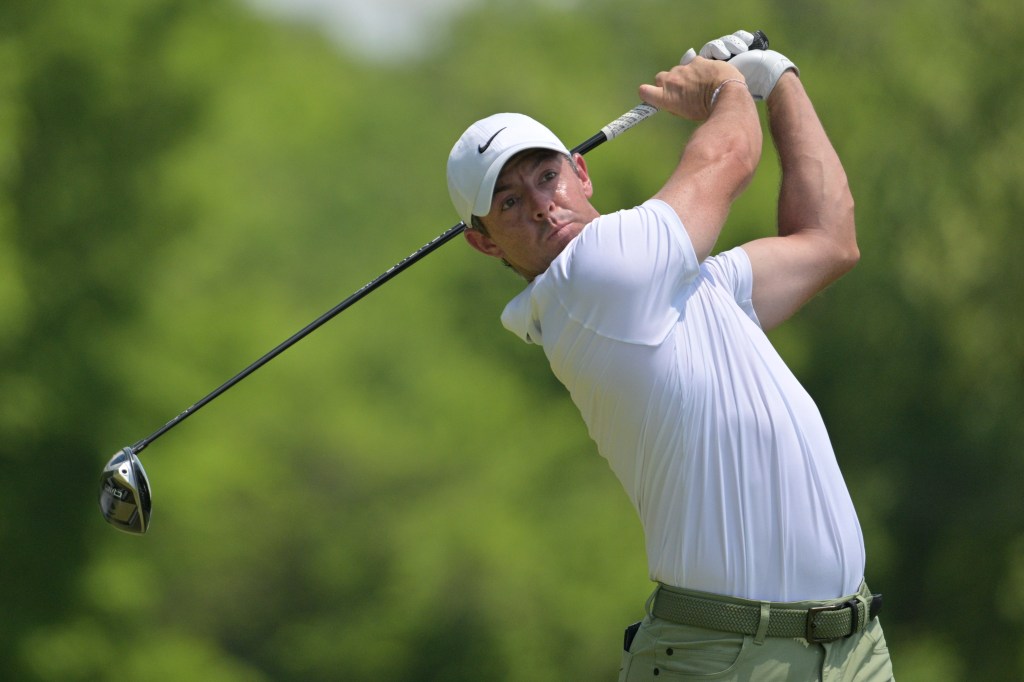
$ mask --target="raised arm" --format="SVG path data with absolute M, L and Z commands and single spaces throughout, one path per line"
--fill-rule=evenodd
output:
M 704 45 L 699 54 L 713 60 L 726 60 L 743 74 L 750 92 L 756 100 L 767 100 L 769 126 L 782 168 L 782 182 L 778 201 L 777 236 L 756 240 L 742 246 L 750 258 L 753 270 L 753 305 L 763 328 L 770 329 L 787 319 L 815 295 L 852 268 L 859 258 L 855 234 L 853 201 L 844 169 L 802 85 L 795 65 L 783 55 L 773 50 L 749 50 L 751 33 L 739 31 Z
M 761 155 L 762 135 L 757 111 L 740 72 L 727 63 L 698 57 L 686 65 L 658 74 L 654 85 L 640 86 L 640 97 L 649 104 L 687 119 L 703 121 L 686 144 L 679 163 L 664 186 L 655 196 L 672 206 L 682 221 L 700 261 L 706 258 L 711 252 L 728 215 L 731 205 L 750 181 Z
M 827 135 L 798 76 L 791 70 L 781 76 L 767 100 L 770 130 L 781 163 L 782 179 L 778 204 L 778 236 L 759 239 L 743 245 L 751 260 L 753 271 L 753 305 L 763 328 L 770 329 L 785 321 L 814 296 L 851 269 L 860 258 L 856 241 L 853 199 L 842 164 Z

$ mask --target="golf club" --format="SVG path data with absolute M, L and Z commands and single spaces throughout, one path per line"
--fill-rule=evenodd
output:
M 456 224 L 390 268 L 274 348 L 145 438 L 118 451 L 106 465 L 100 479 L 99 505 L 104 519 L 113 526 L 128 533 L 143 534 L 148 530 L 152 503 L 149 481 L 137 455 L 154 441 L 283 352 L 389 280 L 467 229 L 464 222 Z M 572 149 L 571 153 L 585 154 L 607 141 L 613 139 L 656 113 L 657 108 L 641 103 L 604 127 L 597 133 Z M 768 39 L 762 31 L 756 31 L 750 49 L 768 49 Z

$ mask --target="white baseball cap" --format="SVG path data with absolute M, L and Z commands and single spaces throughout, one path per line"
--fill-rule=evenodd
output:
M 485 216 L 489 213 L 496 181 L 505 163 L 515 154 L 526 149 L 540 148 L 553 150 L 569 155 L 568 149 L 548 128 L 526 115 L 514 113 L 499 113 L 476 122 L 467 129 L 456 143 L 449 156 L 447 167 L 447 178 L 450 195 L 459 216 L 467 226 L 471 225 L 471 215 Z

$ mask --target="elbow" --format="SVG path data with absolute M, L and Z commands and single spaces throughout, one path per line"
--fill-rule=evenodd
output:
M 844 262 L 847 266 L 847 270 L 850 270 L 858 264 L 861 257 L 861 253 L 854 234 L 851 238 L 850 243 L 846 248 L 843 255 Z
M 828 246 L 820 251 L 821 258 L 820 262 L 822 282 L 826 286 L 837 281 L 850 272 L 858 264 L 860 257 L 860 252 L 856 244 L 843 244 L 833 241 Z
M 836 268 L 839 276 L 845 275 L 849 272 L 856 266 L 860 259 L 860 252 L 855 243 L 852 246 L 844 248 L 839 254 L 836 260 Z
M 856 236 L 856 228 L 854 210 L 854 199 L 847 189 L 844 199 L 842 215 L 839 228 L 835 233 L 840 236 L 836 241 L 836 245 L 834 258 L 837 271 L 840 276 L 849 272 L 856 266 L 860 259 L 861 255 Z

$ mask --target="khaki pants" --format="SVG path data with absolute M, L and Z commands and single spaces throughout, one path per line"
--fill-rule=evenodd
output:
M 635 636 L 629 650 L 623 653 L 619 682 L 678 680 L 701 680 L 763 682 L 772 681 L 817 682 L 889 682 L 894 679 L 888 650 L 878 618 L 871 620 L 863 632 L 827 643 L 813 644 L 804 639 L 765 637 L 758 643 L 753 636 L 728 633 L 679 624 L 654 617 L 648 613 Z M 804 602 L 808 609 L 828 602 Z

